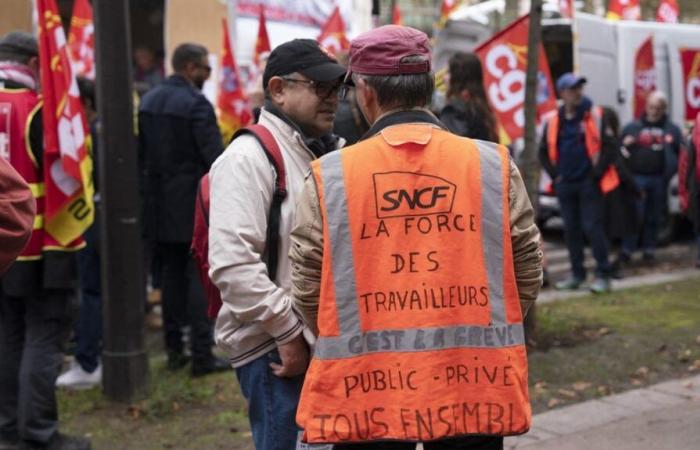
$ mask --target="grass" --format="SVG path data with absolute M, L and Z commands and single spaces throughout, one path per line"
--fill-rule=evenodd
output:
M 529 352 L 530 390 L 533 410 L 537 412 L 686 375 L 700 372 L 700 278 L 686 281 L 540 305 L 537 311 L 537 333 L 534 337 L 535 345 Z M 130 405 L 113 403 L 103 398 L 99 390 L 59 393 L 59 407 L 62 429 L 66 432 L 90 436 L 96 450 L 217 449 L 252 449 L 245 404 L 232 371 L 192 380 L 186 370 L 170 374 L 165 368 L 165 358 L 161 350 L 153 348 L 150 363 L 150 384 L 147 397 Z

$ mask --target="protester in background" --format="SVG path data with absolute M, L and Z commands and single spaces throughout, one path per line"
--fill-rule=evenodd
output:
M 163 81 L 164 77 L 163 67 L 157 59 L 155 53 L 151 48 L 144 46 L 139 46 L 134 49 L 134 88 L 137 92 L 139 96 L 142 96 L 148 91 Z
M 210 276 L 220 291 L 223 303 L 216 322 L 216 343 L 228 353 L 249 406 L 249 417 L 256 449 L 295 449 L 298 431 L 295 414 L 309 351 L 303 336 L 303 324 L 293 311 L 289 293 L 290 287 L 289 236 L 294 220 L 295 206 L 311 161 L 339 147 L 343 142 L 331 134 L 344 69 L 313 40 L 297 39 L 278 46 L 271 53 L 263 75 L 263 85 L 267 99 L 260 115 L 259 124 L 269 130 L 281 151 L 286 172 L 287 195 L 281 205 L 279 221 L 279 243 L 276 273 L 269 273 L 266 265 L 268 217 L 275 185 L 275 175 L 265 152 L 255 137 L 246 135 L 236 138 L 212 167 L 210 174 L 209 250 Z
M 483 72 L 481 62 L 475 54 L 458 52 L 449 59 L 449 86 L 447 94 L 448 104 L 441 110 L 440 119 L 453 133 L 466 137 L 494 142 L 498 142 L 496 119 L 488 103 L 483 85 Z
M 558 112 L 545 125 L 540 146 L 539 157 L 543 167 L 552 179 L 564 223 L 566 241 L 573 274 L 567 280 L 557 283 L 556 289 L 577 289 L 585 283 L 586 271 L 584 264 L 584 234 L 590 242 L 596 262 L 596 276 L 589 289 L 595 294 L 610 291 L 610 265 L 608 259 L 608 243 L 605 235 L 603 195 L 618 187 L 619 179 L 613 165 L 616 145 L 612 129 L 601 127 L 601 113 L 582 92 L 586 79 L 566 72 L 557 81 L 557 88 L 563 103 Z
M 3 244 L 0 248 L 0 277 L 13 262 L 23 249 L 31 235 L 33 222 L 35 214 L 35 202 L 29 187 L 23 179 L 1 155 L 0 158 L 0 240 Z
M 351 89 L 340 99 L 333 130 L 335 134 L 345 139 L 347 145 L 351 145 L 355 143 L 368 131 L 369 127 L 358 106 L 354 90 Z M 338 53 L 338 61 L 342 66 L 347 66 L 349 54 L 347 52 Z
M 530 417 L 526 389 L 527 364 L 522 333 L 509 349 L 480 342 L 481 323 L 497 331 L 506 321 L 521 330 L 522 318 L 536 298 L 542 281 L 540 236 L 521 176 L 504 146 L 462 138 L 448 132 L 427 108 L 434 88 L 429 41 L 424 33 L 408 27 L 389 25 L 362 34 L 351 42 L 349 72 L 361 110 L 371 126 L 366 138 L 355 145 L 315 160 L 299 201 L 291 248 L 293 300 L 307 322 L 319 335 L 305 381 L 297 417 L 309 443 L 334 442 L 334 449 L 415 449 L 417 441 L 425 441 L 425 449 L 503 449 L 503 435 L 526 432 Z M 492 426 L 488 417 L 470 421 L 465 410 L 451 408 L 449 424 L 459 424 L 442 429 L 439 440 L 406 411 L 440 411 L 465 400 L 475 404 L 509 405 L 511 428 Z M 513 383 L 479 386 L 447 382 L 438 375 L 456 361 L 497 361 L 508 357 Z M 359 377 L 378 373 L 388 377 L 407 376 L 390 390 L 370 383 L 370 393 L 359 386 Z M 489 295 L 478 299 L 481 309 L 464 296 L 457 300 L 460 283 L 487 283 Z M 403 203 L 397 192 L 408 193 L 418 186 L 434 200 Z M 358 426 L 351 426 L 348 417 L 360 417 Z M 469 330 L 470 339 L 459 338 L 460 330 Z M 459 225 L 471 213 L 472 226 Z
M 99 123 L 97 117 L 95 86 L 93 81 L 78 77 L 77 81 L 91 136 L 91 153 L 93 160 L 93 184 L 95 188 L 94 204 L 96 209 L 94 222 L 83 236 L 87 246 L 78 253 L 78 266 L 80 286 L 80 307 L 74 330 L 75 346 L 75 359 L 68 370 L 56 379 L 56 386 L 73 389 L 86 389 L 100 384 L 102 379 L 102 367 L 99 359 L 101 350 L 102 334 L 102 309 L 100 271 L 99 211 L 101 207 L 98 178 L 99 156 L 97 147 Z
M 680 155 L 678 172 L 679 174 L 679 196 L 681 204 L 681 209 L 685 212 L 692 222 L 697 241 L 697 252 L 696 267 L 700 268 L 700 112 L 696 117 L 694 125 L 688 138 L 688 145 L 683 147 Z
M 623 250 L 620 256 L 621 263 L 628 263 L 641 240 L 643 259 L 648 262 L 653 262 L 659 226 L 665 214 L 668 179 L 668 165 L 677 166 L 666 161 L 677 161 L 682 137 L 680 128 L 671 122 L 666 113 L 668 102 L 665 94 L 660 91 L 654 91 L 647 96 L 645 111 L 641 118 L 626 125 L 622 133 L 622 143 L 625 149 L 625 161 L 642 193 L 636 203 L 636 213 L 642 225 L 636 228 L 636 232 L 629 235 L 623 240 Z
M 620 180 L 619 186 L 604 197 L 606 232 L 610 242 L 621 242 L 630 235 L 635 235 L 641 219 L 637 216 L 637 209 L 636 204 L 637 200 L 642 194 L 634 179 L 628 167 L 626 158 L 630 154 L 619 144 L 620 128 L 619 118 L 614 110 L 608 107 L 602 107 L 603 113 L 602 119 L 603 127 L 612 130 L 616 143 L 615 158 L 613 163 L 618 173 Z M 615 278 L 622 278 L 620 255 L 623 249 L 619 248 L 617 257 L 614 261 L 611 268 L 611 275 Z
M 90 449 L 90 443 L 86 439 L 64 435 L 58 432 L 58 413 L 55 394 L 55 383 L 62 366 L 64 345 L 69 333 L 71 301 L 77 282 L 75 252 L 83 244 L 79 239 L 65 247 L 53 241 L 44 227 L 44 157 L 41 103 L 38 92 L 39 68 L 37 41 L 30 33 L 12 32 L 0 38 L 0 104 L 10 106 L 3 109 L 9 132 L 8 152 L 3 156 L 29 184 L 36 203 L 37 212 L 31 237 L 18 259 L 0 279 L 0 448 L 59 449 Z
M 144 197 L 143 217 L 146 239 L 154 244 L 162 265 L 162 303 L 165 339 L 169 370 L 177 370 L 187 364 L 188 359 L 184 354 L 182 328 L 189 324 L 193 375 L 197 376 L 228 368 L 228 364 L 212 355 L 212 335 L 211 324 L 206 314 L 206 299 L 190 253 L 196 193 L 199 181 L 223 150 L 213 106 L 200 91 L 210 72 L 206 49 L 200 45 L 188 43 L 177 46 L 172 57 L 173 75 L 143 96 L 139 112 L 139 138 L 141 155 Z

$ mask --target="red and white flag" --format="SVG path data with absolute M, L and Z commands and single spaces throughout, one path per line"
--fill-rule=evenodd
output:
M 395 3 L 393 7 L 392 14 L 392 24 L 397 25 L 403 25 L 402 15 L 399 7 L 398 3 Z
M 220 82 L 217 100 L 217 107 L 219 115 L 219 125 L 225 142 L 229 142 L 234 133 L 240 128 L 249 124 L 252 118 L 252 116 L 244 90 L 243 85 L 230 42 L 227 23 L 226 19 L 223 19 L 223 39 L 221 63 L 221 73 Z
M 660 22 L 671 23 L 678 23 L 679 15 L 680 12 L 679 7 L 677 0 L 660 0 L 659 6 L 658 6 L 656 14 L 656 21 Z
M 524 108 L 528 44 L 529 15 L 524 15 L 474 50 L 482 62 L 484 75 L 484 87 L 490 104 L 499 123 L 499 134 L 501 143 L 508 144 L 523 136 L 525 119 Z M 538 122 L 546 114 L 556 109 L 556 99 L 544 47 L 540 44 L 536 97 Z
M 613 20 L 641 20 L 641 12 L 639 0 L 610 0 L 608 8 L 607 18 Z
M 37 0 L 39 43 L 40 75 L 43 98 L 42 116 L 43 120 L 44 144 L 43 164 L 46 205 L 44 230 L 63 246 L 72 246 L 92 223 L 94 215 L 92 175 L 92 161 L 88 149 L 89 132 L 75 76 L 71 65 L 64 31 L 55 0 Z
M 345 25 L 340 13 L 340 9 L 336 7 L 322 28 L 317 40 L 321 46 L 325 48 L 330 52 L 335 55 L 343 51 L 347 51 L 350 47 L 350 43 L 346 36 Z
M 633 105 L 635 118 L 640 118 L 645 109 L 646 99 L 649 94 L 656 89 L 656 76 L 653 43 L 653 39 L 651 35 L 638 49 L 635 57 L 634 78 L 634 101 Z
M 440 16 L 438 20 L 437 26 L 438 30 L 444 28 L 448 19 L 450 14 L 462 3 L 462 0 L 442 0 L 440 11 Z
M 560 13 L 563 18 L 573 19 L 574 15 L 575 8 L 574 3 L 575 0 L 559 0 L 559 9 Z
M 92 8 L 88 0 L 75 0 L 70 25 L 68 40 L 69 55 L 73 64 L 75 75 L 95 80 L 94 36 L 94 28 Z

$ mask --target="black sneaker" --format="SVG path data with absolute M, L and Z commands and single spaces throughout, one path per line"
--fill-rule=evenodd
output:
M 60 433 L 55 433 L 48 444 L 44 445 L 36 443 L 24 442 L 18 446 L 18 450 L 91 450 L 91 444 L 89 440 L 83 437 L 67 435 Z
M 225 359 L 213 356 L 211 359 L 204 363 L 196 361 L 193 361 L 192 368 L 191 372 L 193 377 L 198 377 L 208 375 L 213 373 L 231 370 L 232 367 L 230 363 Z

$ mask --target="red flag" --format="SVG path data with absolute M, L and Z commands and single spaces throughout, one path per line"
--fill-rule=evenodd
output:
M 684 80 L 683 90 L 685 99 L 685 119 L 692 122 L 700 111 L 700 49 L 681 48 L 680 51 L 680 57 L 682 65 Z
M 338 7 L 336 7 L 322 28 L 317 40 L 320 44 L 333 54 L 337 54 L 342 51 L 348 50 L 350 45 L 345 33 L 345 26 Z
M 270 41 L 267 30 L 265 13 L 263 4 L 261 4 L 259 14 L 258 32 L 253 57 L 253 63 L 256 68 L 260 68 L 261 58 L 262 55 L 271 51 Z
M 608 8 L 607 18 L 613 20 L 641 20 L 641 12 L 639 0 L 610 0 Z
M 226 19 L 223 19 L 223 39 L 221 63 L 221 73 L 217 104 L 219 115 L 219 123 L 225 143 L 229 141 L 235 131 L 246 125 L 251 121 L 252 117 L 244 90 L 239 72 L 231 46 L 229 36 L 227 23 Z
M 525 119 L 524 114 L 525 85 L 527 62 L 527 51 L 529 20 L 529 15 L 525 15 L 481 45 L 475 51 L 483 64 L 485 90 L 490 104 L 498 120 L 501 143 L 508 144 L 514 140 L 522 137 Z M 538 86 L 536 95 L 538 121 L 545 114 L 556 109 L 556 100 L 548 64 L 543 46 L 539 46 Z
M 70 26 L 70 30 L 68 40 L 68 48 L 75 75 L 84 77 L 93 80 L 95 79 L 94 46 L 94 29 L 92 8 L 88 0 L 75 0 Z
M 574 0 L 559 0 L 559 9 L 560 13 L 563 18 L 573 19 L 574 15 L 575 8 L 574 4 Z
M 397 25 L 403 25 L 403 22 L 401 12 L 398 3 L 394 3 L 393 9 L 392 12 L 392 24 Z
M 676 0 L 661 0 L 656 13 L 656 21 L 660 22 L 673 23 L 678 23 L 679 13 L 680 13 L 679 6 Z
M 68 55 L 65 35 L 55 0 L 37 0 L 39 38 L 40 74 L 43 98 L 42 116 L 43 120 L 44 144 L 43 163 L 46 205 L 44 229 L 60 244 L 66 246 L 77 240 L 92 222 L 94 217 L 92 174 L 92 161 L 88 151 L 89 133 L 76 82 Z
M 634 73 L 634 101 L 633 105 L 635 118 L 640 118 L 645 109 L 646 99 L 648 95 L 656 89 L 656 76 L 654 59 L 653 40 L 651 35 L 639 48 L 636 53 Z

